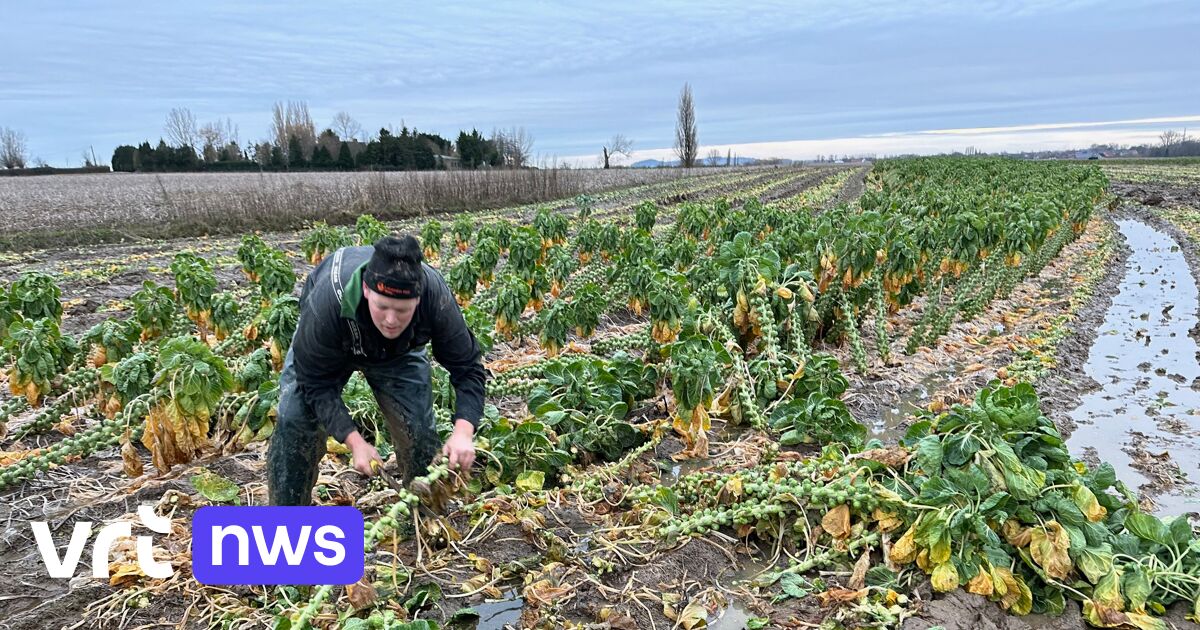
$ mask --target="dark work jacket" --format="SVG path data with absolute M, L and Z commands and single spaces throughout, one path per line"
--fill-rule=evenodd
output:
M 455 419 L 465 419 L 477 428 L 482 413 L 485 383 L 480 347 L 465 322 L 458 305 L 440 273 L 424 263 L 425 281 L 420 303 L 409 325 L 397 340 L 387 340 L 371 321 L 367 303 L 362 294 L 362 270 L 375 249 L 370 246 L 341 248 L 324 260 L 306 279 L 300 298 L 300 316 L 292 347 L 297 389 L 327 432 L 341 443 L 356 427 L 342 398 L 342 387 L 352 372 L 365 367 L 381 367 L 431 343 L 433 356 L 449 373 L 456 395 Z

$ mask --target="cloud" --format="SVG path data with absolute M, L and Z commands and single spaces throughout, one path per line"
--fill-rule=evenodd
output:
M 1200 115 L 1186 116 L 1162 117 L 1111 121 L 1055 123 L 1024 125 L 1018 125 L 1005 127 L 985 127 L 930 130 L 910 133 L 906 135 L 940 135 L 963 136 L 979 136 L 1004 132 L 1009 133 L 1029 131 L 1046 131 L 1055 130 L 1139 125 L 1158 125 L 1194 122 L 1200 122 Z M 875 137 L 886 137 L 905 134 L 879 134 Z
M 969 129 L 939 129 L 822 139 L 705 145 L 700 150 L 701 158 L 714 149 L 724 156 L 728 151 L 740 157 L 806 160 L 820 156 L 861 156 L 882 157 L 890 155 L 911 154 L 926 155 L 962 151 L 968 147 L 991 153 L 1085 148 L 1093 144 L 1154 144 L 1163 130 L 1180 128 L 1179 123 L 1200 122 L 1200 115 L 1113 121 L 1052 123 Z M 677 159 L 672 148 L 636 150 L 625 164 L 647 159 L 672 160 Z M 564 158 L 565 162 L 582 167 L 595 165 L 596 157 L 592 155 L 578 155 Z
M 816 0 L 774 0 L 746 3 L 634 2 L 578 4 L 502 2 L 397 5 L 383 0 L 353 4 L 216 0 L 196 6 L 173 3 L 71 3 L 53 1 L 7 6 L 0 46 L 0 124 L 24 130 L 34 153 L 61 164 L 92 144 L 101 155 L 112 151 L 114 136 L 130 143 L 160 136 L 163 119 L 172 107 L 189 107 L 202 122 L 231 116 L 246 140 L 265 137 L 273 101 L 305 99 L 318 125 L 345 109 L 370 130 L 402 123 L 452 137 L 461 129 L 524 126 L 536 137 L 534 151 L 546 155 L 579 155 L 596 150 L 611 133 L 625 133 L 644 147 L 670 143 L 675 96 L 685 80 L 695 87 L 701 141 L 726 146 L 785 138 L 834 139 L 921 131 L 1011 127 L 1043 120 L 1130 120 L 1184 114 L 1200 99 L 1200 73 L 1191 43 L 1200 18 L 1191 0 L 1128 2 L 1021 0 L 863 0 L 845 4 Z

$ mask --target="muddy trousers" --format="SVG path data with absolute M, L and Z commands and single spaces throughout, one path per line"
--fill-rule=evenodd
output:
M 405 483 L 426 473 L 427 467 L 440 448 L 441 442 L 437 433 L 433 411 L 429 361 L 424 349 L 401 356 L 385 366 L 365 368 L 362 371 L 386 420 L 388 430 Z M 317 479 L 319 462 L 326 453 L 327 433 L 306 402 L 298 395 L 292 353 L 289 349 L 280 379 L 280 399 L 274 431 L 270 439 L 267 456 L 268 491 L 270 504 L 277 506 L 306 506 L 311 504 L 311 493 Z

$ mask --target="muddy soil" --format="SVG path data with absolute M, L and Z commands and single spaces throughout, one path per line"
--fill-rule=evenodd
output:
M 865 188 L 865 180 L 871 169 L 870 165 L 857 169 L 846 181 L 836 197 L 835 197 L 825 204 L 826 209 L 838 206 L 836 205 L 853 203 L 861 196 Z
M 79 568 L 74 579 L 48 579 L 29 522 L 46 521 L 60 553 L 78 522 L 93 522 L 93 531 L 116 520 L 132 520 L 134 535 L 153 534 L 158 560 L 169 558 L 182 572 L 171 581 L 178 582 L 184 575 L 188 552 L 191 508 L 172 513 L 171 495 L 182 497 L 182 504 L 194 508 L 203 501 L 188 480 L 193 475 L 205 469 L 221 475 L 244 489 L 243 495 L 250 503 L 261 503 L 266 497 L 260 462 L 262 454 L 256 451 L 227 456 L 212 455 L 157 479 L 145 476 L 132 481 L 123 476 L 119 454 L 113 449 L 108 457 L 97 457 L 63 466 L 44 477 L 3 493 L 0 503 L 0 521 L 7 523 L 0 544 L 0 630 L 27 630 L 68 627 L 80 621 L 91 604 L 115 591 L 105 583 L 92 578 L 86 568 Z M 145 607 L 130 609 L 129 614 L 149 624 L 159 619 L 182 620 L 192 598 L 168 591 L 147 601 Z M 138 505 L 158 505 L 157 513 L 172 516 L 177 531 L 171 535 L 154 534 L 144 529 L 136 519 Z M 86 546 L 78 567 L 91 567 L 92 549 Z M 183 627 L 204 628 L 199 623 Z
M 1131 205 L 1140 205 L 1148 207 L 1181 207 L 1200 208 L 1200 186 L 1177 184 L 1162 182 L 1143 182 L 1137 183 L 1116 181 L 1110 185 L 1109 191 Z
M 908 619 L 900 626 L 901 630 L 932 630 L 939 627 L 945 630 L 1081 630 L 1092 627 L 1084 621 L 1078 602 L 1068 601 L 1065 612 L 1057 617 L 1035 614 L 1020 617 L 1008 614 L 987 598 L 957 590 L 926 603 L 926 608 L 920 615 Z M 1172 606 L 1161 618 L 1171 628 L 1196 628 L 1200 626 L 1185 619 L 1190 612 L 1182 606 Z
M 837 172 L 835 169 L 822 169 L 816 171 L 789 184 L 769 191 L 761 197 L 762 203 L 767 203 L 787 198 L 798 194 L 808 189 L 818 185 L 824 180 Z
M 1070 334 L 1059 342 L 1056 352 L 1056 368 L 1034 384 L 1044 414 L 1053 420 L 1064 437 L 1068 436 L 1075 430 L 1075 424 L 1068 413 L 1078 407 L 1082 396 L 1096 389 L 1100 385 L 1085 373 L 1084 369 L 1090 350 L 1100 331 L 1101 325 L 1123 278 L 1130 251 L 1119 231 L 1115 235 L 1116 250 L 1109 261 L 1104 275 L 1097 284 L 1092 299 L 1079 310 L 1070 327 Z

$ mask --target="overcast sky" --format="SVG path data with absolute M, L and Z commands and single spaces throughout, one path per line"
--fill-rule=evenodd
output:
M 242 142 L 265 139 L 274 101 L 305 100 L 319 127 L 344 109 L 370 130 L 402 123 L 453 138 L 460 129 L 523 126 L 535 136 L 534 152 L 559 159 L 593 155 L 611 134 L 621 132 L 634 140 L 638 158 L 667 155 L 672 142 L 675 102 L 685 80 L 693 85 L 702 150 L 731 147 L 742 155 L 809 157 L 817 153 L 924 151 L 1086 145 L 1093 141 L 1141 142 L 1164 128 L 1200 127 L 1200 1 L 1188 0 L 1154 2 L 882 0 L 753 2 L 494 2 L 421 3 L 413 2 L 20 2 L 5 0 L 0 16 L 0 125 L 24 131 L 31 153 L 54 165 L 77 164 L 89 146 L 106 162 L 117 144 L 159 140 L 168 110 L 189 107 L 201 122 L 229 117 L 238 125 Z

